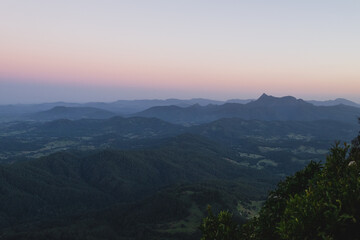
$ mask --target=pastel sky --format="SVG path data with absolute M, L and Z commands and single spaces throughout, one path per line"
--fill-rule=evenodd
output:
M 291 95 L 306 99 L 330 99 L 341 97 L 360 102 L 360 0 L 303 0 L 299 1 L 279 0 L 142 0 L 0 0 L 0 104 L 60 101 L 112 101 L 121 99 L 168 98 L 183 98 L 202 97 L 216 99 L 245 98 L 256 98 L 263 92 L 277 96 Z

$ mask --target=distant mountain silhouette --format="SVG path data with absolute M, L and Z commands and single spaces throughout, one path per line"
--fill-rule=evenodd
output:
M 113 102 L 98 102 L 80 103 L 58 102 L 49 103 L 33 104 L 24 104 L 4 105 L 0 105 L 0 122 L 2 121 L 6 122 L 11 121 L 26 120 L 29 115 L 37 113 L 42 111 L 46 111 L 58 106 L 69 107 L 75 107 L 96 108 L 106 110 L 115 113 L 119 115 L 126 115 L 131 114 L 145 110 L 151 107 L 158 106 L 167 106 L 174 105 L 183 107 L 187 107 L 192 105 L 197 104 L 204 106 L 211 104 L 222 104 L 226 102 L 208 99 L 198 98 L 194 98 L 186 100 L 178 99 L 170 99 L 162 100 L 158 99 L 130 100 L 120 100 Z
M 48 110 L 31 114 L 28 117 L 29 119 L 34 120 L 43 121 L 47 121 L 59 119 L 65 119 L 74 120 L 87 118 L 90 119 L 103 119 L 112 117 L 116 115 L 115 113 L 105 110 L 96 108 L 88 107 L 72 107 L 58 106 Z
M 113 102 L 98 102 L 80 103 L 58 102 L 51 103 L 31 104 L 0 105 L 0 120 L 5 122 L 12 121 L 24 120 L 28 119 L 28 116 L 42 111 L 46 111 L 58 106 L 71 107 L 88 107 L 101 109 L 115 113 L 119 115 L 125 116 L 137 113 L 156 106 L 176 106 L 184 108 L 197 104 L 201 106 L 214 105 L 222 105 L 226 103 L 231 103 L 246 104 L 259 101 L 254 99 L 231 99 L 226 101 L 222 101 L 199 98 L 194 98 L 192 99 L 168 99 L 164 100 L 158 99 L 130 100 L 120 100 Z M 341 98 L 325 101 L 304 101 L 319 106 L 333 106 L 341 104 L 360 108 L 360 104 Z M 271 100 L 272 97 L 265 94 L 262 99 L 267 101 Z M 282 100 L 291 100 L 286 97 Z M 215 121 L 218 118 L 214 118 Z
M 286 121 L 290 120 L 299 121 L 331 120 L 354 123 L 358 122 L 356 117 L 360 116 L 360 109 L 354 107 L 342 105 L 330 106 L 316 106 L 301 99 L 297 99 L 293 97 L 289 96 L 279 98 L 263 94 L 260 98 L 246 104 L 230 103 L 226 103 L 222 105 L 211 105 L 205 106 L 195 105 L 188 107 L 169 106 L 159 107 L 154 107 L 135 114 L 136 116 L 149 117 L 154 117 L 174 123 L 183 124 L 196 124 L 209 122 L 223 118 L 241 118 L 247 120 L 273 120 Z
M 356 107 L 360 108 L 360 104 L 354 102 L 343 98 L 338 98 L 334 100 L 319 101 L 315 100 L 312 100 L 306 101 L 313 104 L 317 106 L 333 106 L 342 104 L 345 105 Z
M 225 102 L 227 103 L 235 103 L 246 104 L 250 102 L 257 100 L 255 99 L 230 99 Z
M 250 104 L 248 105 L 257 106 L 268 106 L 272 105 L 272 106 L 276 105 L 281 106 L 291 105 L 295 106 L 298 105 L 304 105 L 309 106 L 310 104 L 301 99 L 295 99 L 297 98 L 290 96 L 280 97 L 275 97 L 268 95 L 264 93 L 256 100 L 248 103 Z
M 88 103 L 84 106 L 95 107 L 105 109 L 114 112 L 122 114 L 130 114 L 145 110 L 151 107 L 158 106 L 171 106 L 171 105 L 183 107 L 187 107 L 192 105 L 197 104 L 204 106 L 211 104 L 222 104 L 225 102 L 221 101 L 214 100 L 199 98 L 192 99 L 185 100 L 177 99 L 170 99 L 162 100 L 158 99 L 142 100 L 120 100 L 110 103 Z

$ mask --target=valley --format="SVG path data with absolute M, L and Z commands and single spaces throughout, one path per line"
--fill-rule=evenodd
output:
M 206 212 L 206 206 L 210 204 L 215 212 L 226 209 L 234 213 L 236 221 L 243 223 L 257 214 L 268 193 L 281 180 L 306 166 L 310 161 L 319 162 L 324 160 L 331 146 L 337 141 L 349 141 L 357 135 L 359 127 L 356 121 L 350 121 L 360 109 L 342 106 L 318 107 L 300 100 L 264 96 L 247 104 L 237 103 L 187 107 L 163 106 L 147 109 L 156 115 L 143 116 L 143 112 L 129 116 L 108 115 L 108 110 L 72 107 L 68 109 L 55 107 L 57 114 L 52 110 L 36 115 L 42 118 L 0 122 L 0 227 L 3 239 L 62 239 L 72 236 L 79 236 L 72 239 L 200 239 L 199 225 Z M 313 119 L 306 108 L 319 112 Z M 289 107 L 294 113 L 289 115 Z

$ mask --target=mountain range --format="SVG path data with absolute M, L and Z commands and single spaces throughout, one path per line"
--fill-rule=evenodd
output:
M 189 107 L 169 106 L 161 106 L 153 107 L 139 113 L 134 114 L 135 116 L 148 117 L 155 117 L 170 122 L 180 124 L 199 124 L 214 121 L 223 118 L 239 118 L 247 120 L 255 119 L 258 120 L 299 121 L 332 120 L 344 122 L 355 123 L 360 115 L 360 108 L 342 105 L 328 106 L 316 106 L 303 100 L 289 96 L 278 98 L 264 94 L 258 99 L 245 104 L 231 103 L 226 103 L 222 105 L 206 105 L 208 106 L 193 105 Z
M 136 113 L 121 115 L 105 103 L 95 103 L 86 106 L 81 104 L 36 106 L 36 112 L 16 110 L 20 117 L 15 121 L 4 120 L 0 124 L 0 239 L 86 239 L 161 240 L 165 239 L 186 240 L 200 239 L 199 225 L 206 212 L 206 206 L 210 203 L 215 213 L 224 208 L 234 213 L 234 219 L 240 223 L 256 215 L 267 194 L 279 180 L 302 168 L 311 161 L 319 162 L 325 159 L 335 141 L 348 141 L 354 138 L 358 131 L 357 119 L 360 115 L 360 108 L 341 104 L 334 106 L 318 106 L 290 96 L 279 98 L 263 94 L 259 99 L 227 102 L 208 102 L 202 99 L 200 103 L 166 100 L 168 105 L 151 107 Z M 166 103 L 159 101 L 152 104 Z
M 356 107 L 360 108 L 360 104 L 354 102 L 343 98 L 338 98 L 334 100 L 319 101 L 317 100 L 308 100 L 307 102 L 311 103 L 317 106 L 331 106 L 343 104 L 344 105 Z
M 0 105 L 0 122 L 5 121 L 24 120 L 34 114 L 50 110 L 56 107 L 66 107 L 89 108 L 97 108 L 111 112 L 112 114 L 125 116 L 137 113 L 156 106 L 176 106 L 184 108 L 194 105 L 206 106 L 209 105 L 222 105 L 229 103 L 247 104 L 257 100 L 255 99 L 234 99 L 223 101 L 199 98 L 189 99 L 190 100 L 172 99 L 160 100 L 156 99 L 150 100 L 121 100 L 109 103 L 101 102 L 78 103 L 56 102 L 52 103 L 32 104 Z M 304 101 L 317 106 L 335 106 L 340 104 L 360 108 L 360 105 L 354 102 L 344 99 L 339 99 L 324 101 Z

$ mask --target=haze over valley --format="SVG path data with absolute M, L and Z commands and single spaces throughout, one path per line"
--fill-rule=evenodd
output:
M 178 1 L 156 0 L 71 0 L 0 0 L 0 240 L 210 240 L 337 239 L 346 240 L 359 239 L 360 233 L 360 30 L 360 3 L 355 0 L 305 1 L 265 0 L 186 0 Z
M 234 100 L 223 102 L 205 99 L 180 100 L 176 99 L 120 101 L 109 103 L 51 103 L 31 105 L 1 105 L 0 141 L 1 185 L 3 192 L 0 225 L 4 238 L 17 239 L 32 237 L 39 239 L 49 236 L 90 236 L 101 239 L 112 239 L 128 236 L 132 239 L 160 239 L 167 236 L 172 239 L 199 238 L 198 226 L 205 215 L 207 204 L 211 204 L 215 210 L 226 209 L 231 210 L 238 221 L 243 222 L 256 215 L 269 190 L 281 179 L 305 167 L 310 161 L 321 162 L 329 152 L 329 148 L 337 141 L 352 141 L 359 129 L 357 118 L 360 114 L 360 108 L 353 104 L 345 105 L 336 101 L 313 104 L 290 96 L 276 97 L 264 94 L 254 100 Z

